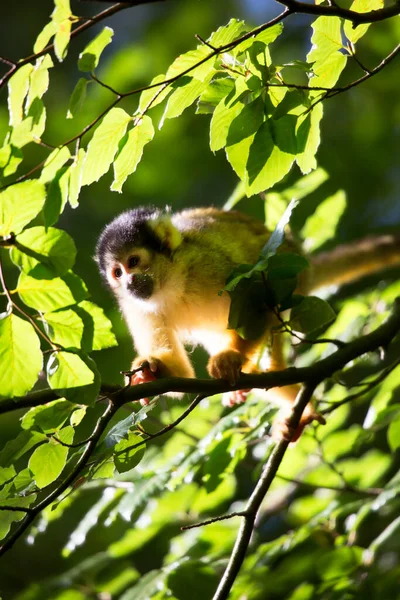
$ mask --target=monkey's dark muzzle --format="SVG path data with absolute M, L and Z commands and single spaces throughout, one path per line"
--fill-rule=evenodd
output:
M 133 274 L 127 286 L 128 291 L 138 298 L 143 300 L 148 299 L 152 295 L 154 287 L 153 281 L 150 275 L 143 274 Z

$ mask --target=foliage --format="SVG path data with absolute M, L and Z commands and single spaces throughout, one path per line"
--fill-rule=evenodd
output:
M 223 173 L 225 198 L 233 180 L 240 179 L 226 206 L 262 206 L 272 235 L 255 265 L 240 265 L 225 284 L 232 301 L 228 325 L 247 338 L 255 337 L 271 309 L 276 313 L 289 340 L 299 341 L 290 358 L 297 367 L 315 366 L 351 341 L 380 328 L 400 292 L 399 284 L 388 277 L 388 284 L 334 298 L 334 309 L 322 298 L 293 293 L 309 262 L 294 252 L 280 253 L 288 220 L 308 251 L 320 250 L 335 241 L 351 201 L 334 181 L 326 193 L 328 174 L 317 163 L 326 100 L 338 95 L 337 108 L 354 87 L 361 91 L 398 54 L 399 46 L 372 68 L 363 67 L 361 57 L 382 33 L 398 26 L 393 8 L 378 0 L 354 0 L 350 12 L 330 2 L 300 6 L 290 0 L 281 14 L 253 28 L 240 18 L 223 19 L 223 8 L 195 8 L 207 15 L 209 37 L 170 61 L 153 58 L 159 71 L 150 82 L 149 67 L 131 90 L 126 67 L 140 70 L 140 44 L 130 50 L 127 64 L 121 53 L 113 55 L 107 77 L 107 54 L 119 35 L 102 20 L 127 6 L 114 6 L 84 23 L 71 11 L 69 0 L 55 0 L 51 18 L 36 38 L 33 57 L 10 63 L 2 84 L 8 83 L 8 125 L 0 152 L 0 277 L 4 297 L 0 322 L 0 412 L 18 416 L 0 425 L 8 441 L 0 449 L 0 534 L 4 551 L 0 590 L 4 598 L 78 600 L 86 598 L 161 599 L 211 598 L 219 585 L 254 488 L 271 469 L 278 446 L 268 433 L 276 412 L 255 389 L 244 404 L 226 411 L 218 396 L 195 398 L 188 408 L 176 401 L 157 399 L 142 407 L 128 401 L 135 392 L 109 383 L 109 362 L 117 373 L 121 368 L 117 337 L 104 310 L 89 298 L 94 286 L 88 262 L 73 272 L 80 251 L 88 248 L 87 218 L 101 222 L 118 212 L 114 193 L 110 210 L 96 186 L 106 185 L 113 192 L 130 191 L 135 180 L 151 191 L 152 180 L 173 170 L 174 150 L 182 142 L 182 163 L 193 145 L 200 145 L 207 122 L 212 161 L 223 169 L 222 149 L 230 169 Z M 310 426 L 293 447 L 283 449 L 269 492 L 260 508 L 252 542 L 241 569 L 235 575 L 230 598 L 305 600 L 309 599 L 395 598 L 400 575 L 398 531 L 400 482 L 396 469 L 400 432 L 398 341 L 383 358 L 361 350 L 323 378 L 314 395 L 328 425 Z M 79 45 L 78 70 L 66 102 L 63 126 L 52 92 L 59 85 L 49 77 L 67 61 L 73 41 Z M 309 10 L 310 19 L 300 47 L 289 46 L 290 20 Z M 172 40 L 161 42 L 157 33 L 146 54 L 167 56 L 176 46 Z M 193 107 L 196 116 L 189 123 L 203 123 L 195 142 L 181 131 Z M 21 551 L 27 566 L 21 581 L 14 580 L 16 553 Z M 163 134 L 168 144 L 152 171 L 150 165 Z M 85 46 L 79 34 L 97 23 L 102 25 Z M 177 180 L 186 181 L 193 173 L 177 166 Z M 185 8 L 179 7 L 174 18 L 186 20 Z M 190 527 L 203 519 L 213 521 L 205 527 Z M 74 242 L 72 221 L 81 231 Z M 364 72 L 354 77 L 354 64 Z M 177 53 L 188 44 L 180 40 Z M 91 295 L 102 302 L 101 291 Z M 291 308 L 290 318 L 279 315 Z

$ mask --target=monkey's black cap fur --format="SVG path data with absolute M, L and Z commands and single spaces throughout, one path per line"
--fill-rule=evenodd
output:
M 106 271 L 106 255 L 116 256 L 125 250 L 133 246 L 150 248 L 158 251 L 162 251 L 160 243 L 147 223 L 149 218 L 156 217 L 161 211 L 152 205 L 147 207 L 140 207 L 123 212 L 105 227 L 98 240 L 95 258 L 98 263 L 101 274 L 105 277 Z

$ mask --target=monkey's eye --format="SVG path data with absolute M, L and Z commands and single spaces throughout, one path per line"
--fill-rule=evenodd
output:
M 128 268 L 132 269 L 138 265 L 140 261 L 140 260 L 139 256 L 134 255 L 128 258 Z
M 117 267 L 115 268 L 114 268 L 112 273 L 114 277 L 114 278 L 119 279 L 123 274 L 123 272 L 121 268 Z

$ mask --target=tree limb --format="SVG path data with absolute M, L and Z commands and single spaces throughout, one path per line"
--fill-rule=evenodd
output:
M 312 16 L 336 16 L 352 22 L 354 27 L 360 24 L 371 23 L 381 21 L 395 16 L 400 14 L 400 6 L 398 2 L 390 6 L 379 9 L 361 13 L 338 6 L 336 3 L 329 6 L 318 4 L 313 4 L 297 1 L 299 0 L 275 0 L 280 4 L 286 6 L 292 13 L 305 14 Z

